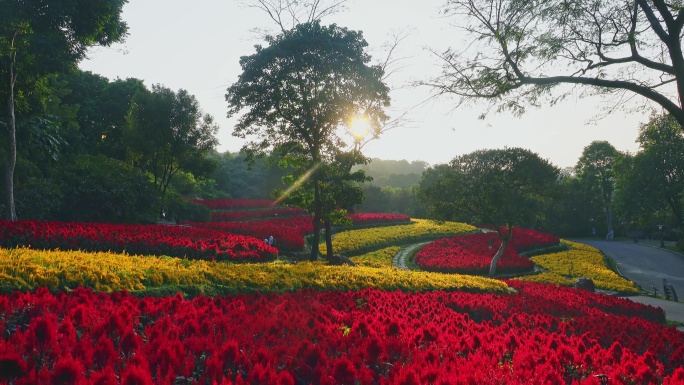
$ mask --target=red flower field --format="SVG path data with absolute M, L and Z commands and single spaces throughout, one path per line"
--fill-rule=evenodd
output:
M 422 270 L 447 273 L 475 274 L 484 275 L 488 273 L 491 260 L 501 244 L 498 234 L 493 232 L 454 236 L 434 241 L 424 246 L 415 256 L 415 262 Z M 517 236 L 518 241 L 509 243 L 497 265 L 497 272 L 506 274 L 527 272 L 533 269 L 534 263 L 529 259 L 518 254 L 515 247 L 532 243 L 525 240 L 526 234 L 522 231 Z
M 508 282 L 519 292 L 509 295 L 454 292 L 401 293 L 370 289 L 358 292 L 323 292 L 305 291 L 287 294 L 245 295 L 218 298 L 198 297 L 189 301 L 180 296 L 160 298 L 137 298 L 126 293 L 96 294 L 86 289 L 54 295 L 44 290 L 0 296 L 0 384 L 38 384 L 287 384 L 600 384 L 595 375 L 606 374 L 610 384 L 681 384 L 684 379 L 684 338 L 674 327 L 662 327 L 663 311 L 622 299 L 570 289 L 522 282 Z
M 152 225 L 136 225 L 66 222 L 28 221 L 18 221 L 10 222 L 0 219 L 0 246 L 7 247 L 27 246 L 38 249 L 50 249 L 125 252 L 131 254 L 154 255 L 165 255 L 191 259 L 224 260 L 235 262 L 261 262 L 274 259 L 278 253 L 277 249 L 267 245 L 263 241 L 253 237 L 202 228 L 195 228 L 180 226 Z

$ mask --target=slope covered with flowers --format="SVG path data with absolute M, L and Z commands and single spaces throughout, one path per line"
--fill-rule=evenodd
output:
M 284 294 L 259 294 L 212 298 L 200 296 L 188 301 L 181 296 L 140 299 L 127 294 L 99 295 L 85 289 L 53 295 L 46 290 L 0 297 L 0 312 L 3 316 L 0 364 L 6 369 L 0 378 L 13 384 L 174 384 L 179 383 L 256 384 L 527 384 L 599 383 L 593 375 L 606 374 L 616 384 L 677 384 L 684 379 L 684 343 L 678 330 L 661 326 L 663 312 L 624 300 L 559 288 L 552 291 L 540 284 L 513 282 L 517 294 L 478 294 L 442 291 L 419 293 L 375 290 L 321 292 L 308 290 Z
M 600 384 L 597 374 L 607 375 L 610 384 L 684 384 L 684 337 L 673 327 L 665 327 L 663 310 L 622 299 L 545 283 L 490 279 L 477 276 L 394 269 L 391 262 L 403 245 L 425 239 L 474 233 L 477 229 L 467 224 L 434 222 L 412 219 L 411 223 L 339 232 L 334 238 L 334 245 L 351 257 L 357 266 L 333 266 L 320 262 L 259 261 L 247 264 L 234 260 L 189 259 L 187 249 L 203 250 L 197 240 L 236 235 L 216 228 L 161 227 L 168 230 L 165 247 L 174 250 L 134 253 L 135 236 L 125 231 L 88 235 L 87 230 L 49 232 L 39 225 L 16 236 L 0 228 L 0 239 L 7 248 L 0 249 L 0 304 L 0 385 L 95 384 L 99 385 L 184 384 L 375 384 Z M 570 252 L 543 254 L 531 258 L 546 272 L 524 278 L 553 283 L 580 275 L 594 279 L 598 287 L 619 283 L 620 277 L 609 275 L 599 253 L 580 244 L 563 241 Z M 307 232 L 296 226 L 299 217 L 311 225 L 308 215 L 255 221 L 210 223 L 206 226 L 239 225 L 256 245 L 267 247 L 258 231 L 271 231 L 247 224 L 275 221 L 303 240 Z M 214 210 L 245 210 L 235 217 L 249 218 L 247 211 L 268 210 L 269 201 L 260 202 L 227 200 L 211 204 Z M 531 234 L 531 238 L 519 237 L 516 250 L 537 248 L 546 241 Z M 407 218 L 364 214 L 369 223 L 385 224 Z M 107 242 L 126 246 L 109 250 L 92 248 Z M 485 237 L 477 247 L 489 249 Z M 140 236 L 153 237 L 139 228 Z M 288 241 L 280 237 L 278 247 Z

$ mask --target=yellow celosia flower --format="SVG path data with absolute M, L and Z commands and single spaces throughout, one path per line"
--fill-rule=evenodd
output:
M 430 237 L 446 236 L 450 236 L 469 233 L 478 230 L 473 226 L 468 224 L 455 222 L 438 222 L 422 219 L 412 219 L 410 224 L 381 227 L 377 227 L 346 231 L 336 234 L 333 240 L 333 248 L 335 252 L 344 253 L 348 255 L 356 255 L 371 250 L 398 243 L 404 243 L 416 241 Z M 324 243 L 320 245 L 321 253 L 326 254 L 326 247 Z
M 393 266 L 393 257 L 402 249 L 398 246 L 392 246 L 358 256 L 349 258 L 359 266 L 371 267 L 378 268 L 384 267 L 389 268 Z
M 12 250 L 0 249 L 0 284 L 19 289 L 34 289 L 40 286 L 46 286 L 53 290 L 84 286 L 103 291 L 117 291 L 125 289 L 132 292 L 140 290 L 169 285 L 212 285 L 237 292 L 268 291 L 289 291 L 310 288 L 321 290 L 357 290 L 372 287 L 382 290 L 401 290 L 410 291 L 433 290 L 462 290 L 496 292 L 506 292 L 508 287 L 503 281 L 465 275 L 412 272 L 389 267 L 376 268 L 363 266 L 331 266 L 318 262 L 284 263 L 279 261 L 260 264 L 236 264 L 178 259 L 166 257 L 142 256 L 100 252 L 94 253 L 75 251 L 43 251 L 21 248 Z

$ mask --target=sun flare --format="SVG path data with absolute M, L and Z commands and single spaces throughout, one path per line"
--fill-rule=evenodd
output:
M 353 136 L 355 140 L 360 141 L 367 137 L 371 130 L 371 125 L 367 117 L 359 116 L 355 116 L 357 117 L 352 118 L 348 126 L 350 134 Z

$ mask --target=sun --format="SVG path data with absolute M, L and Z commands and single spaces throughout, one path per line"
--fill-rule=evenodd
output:
M 364 139 L 371 131 L 371 125 L 367 117 L 358 116 L 353 117 L 348 125 L 350 134 L 353 136 L 356 141 L 360 141 Z

